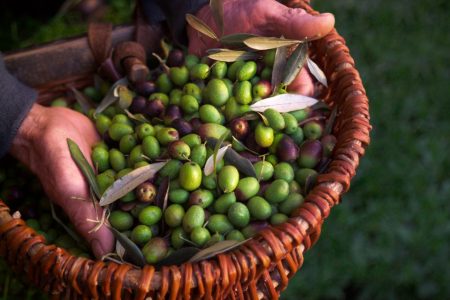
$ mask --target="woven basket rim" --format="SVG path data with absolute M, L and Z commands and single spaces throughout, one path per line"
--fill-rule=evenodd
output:
M 0 225 L 1 244 L 5 237 L 12 239 L 12 235 L 20 235 L 9 250 L 3 244 L 0 248 L 0 255 L 14 262 L 15 269 L 20 271 L 25 262 L 19 262 L 25 258 L 10 255 L 11 249 L 21 249 L 20 254 L 29 255 L 32 248 L 37 249 L 30 259 L 32 265 L 29 278 L 43 289 L 58 295 L 69 285 L 72 295 L 81 294 L 80 283 L 87 281 L 86 287 L 93 298 L 99 293 L 99 282 L 102 282 L 102 292 L 106 295 L 121 295 L 123 288 L 134 291 L 139 299 L 157 290 L 160 295 L 183 295 L 187 300 L 193 291 L 202 289 L 204 295 L 213 295 L 214 291 L 229 294 L 232 288 L 244 290 L 254 299 L 270 295 L 270 299 L 278 298 L 278 293 L 286 287 L 288 279 L 303 263 L 303 253 L 319 238 L 321 225 L 333 206 L 339 202 L 341 197 L 349 188 L 350 180 L 354 176 L 360 159 L 369 143 L 370 122 L 367 97 L 357 70 L 342 37 L 334 30 L 321 40 L 312 42 L 315 56 L 324 60 L 319 63 L 329 79 L 329 86 L 326 97 L 328 103 L 333 106 L 338 106 L 340 111 L 335 126 L 337 140 L 336 149 L 327 171 L 319 175 L 316 184 L 306 197 L 304 202 L 292 215 L 287 223 L 277 226 L 270 226 L 259 235 L 238 248 L 210 259 L 196 263 L 184 263 L 178 266 L 169 266 L 157 271 L 150 265 L 141 268 L 133 268 L 127 264 L 119 265 L 113 262 L 104 263 L 73 256 L 65 250 L 52 245 L 42 245 L 43 238 L 37 234 L 20 219 L 12 219 Z M 53 86 L 52 93 L 40 92 L 40 99 L 44 101 L 55 94 L 64 90 L 67 79 Z M 87 74 L 77 78 L 68 79 L 75 87 L 80 87 L 91 81 L 92 77 Z M 48 276 L 52 273 L 60 282 L 43 283 L 38 277 L 39 270 Z M 298 4 L 312 14 L 316 14 L 304 0 L 293 0 L 290 5 Z M 9 214 L 9 208 L 0 200 L 0 215 Z M 240 278 L 231 275 L 238 273 Z

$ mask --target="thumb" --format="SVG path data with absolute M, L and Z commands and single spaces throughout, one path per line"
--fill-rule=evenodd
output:
M 104 255 L 113 251 L 114 247 L 114 237 L 110 229 L 103 225 L 97 231 L 91 231 L 98 224 L 89 220 L 102 220 L 103 209 L 98 206 L 97 213 L 91 202 L 87 201 L 78 201 L 76 206 L 67 205 L 64 209 L 77 230 L 89 244 L 94 254 L 97 258 L 101 258 Z
M 274 29 L 278 35 L 282 35 L 286 38 L 291 39 L 303 39 L 314 40 L 322 37 L 327 34 L 333 29 L 335 22 L 334 15 L 330 13 L 325 13 L 313 16 L 302 9 L 296 8 L 289 8 L 281 4 L 279 4 L 267 12 L 274 25 Z

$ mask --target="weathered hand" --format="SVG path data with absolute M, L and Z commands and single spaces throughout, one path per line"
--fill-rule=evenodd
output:
M 334 15 L 327 13 L 316 16 L 313 16 L 307 13 L 302 9 L 297 9 L 289 8 L 274 0 L 224 0 L 224 34 L 241 33 L 251 33 L 265 36 L 280 37 L 282 34 L 285 38 L 302 40 L 304 39 L 313 40 L 322 37 L 332 30 L 334 24 Z M 188 25 L 189 49 L 190 52 L 198 55 L 203 55 L 207 49 L 219 47 L 217 42 L 205 36 Z M 301 94 L 310 95 L 313 93 L 313 82 L 308 71 L 304 68 L 294 82 L 290 85 L 289 89 Z M 195 15 L 202 20 L 218 34 L 220 31 L 214 21 L 213 15 L 210 6 L 206 5 Z
M 29 167 L 39 178 L 45 191 L 51 200 L 64 210 L 81 235 L 88 241 L 95 255 L 99 257 L 113 250 L 114 238 L 109 229 L 103 226 L 96 232 L 88 233 L 96 224 L 87 221 L 87 219 L 100 219 L 102 211 L 100 208 L 97 215 L 90 199 L 89 187 L 85 179 L 71 157 L 66 139 L 70 138 L 78 144 L 85 157 L 90 161 L 91 146 L 98 140 L 96 129 L 88 118 L 77 112 L 64 108 L 53 107 L 49 108 L 34 104 L 31 110 L 23 122 L 15 138 L 10 153 Z

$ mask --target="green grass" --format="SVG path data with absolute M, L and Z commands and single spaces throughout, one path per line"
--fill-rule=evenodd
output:
M 321 239 L 306 255 L 304 266 L 292 280 L 281 299 L 450 299 L 450 211 L 449 207 L 450 193 L 450 103 L 449 94 L 450 30 L 449 25 L 450 5 L 448 1 L 380 0 L 348 0 L 334 1 L 316 0 L 313 4 L 318 10 L 335 13 L 338 30 L 346 39 L 363 79 L 370 100 L 373 129 L 372 142 L 341 205 L 334 208 L 323 229 Z M 11 49 L 83 32 L 85 26 L 70 16 L 60 20 L 53 20 L 27 35 L 18 35 L 16 40 L 9 39 L 5 48 L 7 32 L 22 32 L 12 27 L 1 31 L 0 50 Z M 120 23 L 128 18 L 125 0 L 114 0 L 113 7 L 120 15 L 110 14 L 110 19 Z M 0 285 L 6 282 L 0 277 Z
M 345 196 L 341 205 L 335 208 L 326 222 L 319 242 L 306 256 L 304 266 L 292 280 L 282 299 L 396 299 L 448 299 L 450 295 L 450 210 L 447 205 L 450 198 L 450 149 L 449 52 L 450 41 L 448 17 L 450 5 L 445 1 L 410 1 L 404 0 L 390 1 L 384 0 L 358 1 L 354 0 L 328 1 L 316 0 L 313 4 L 321 11 L 329 11 L 335 14 L 337 29 L 346 39 L 363 79 L 370 100 L 373 129 L 371 136 L 372 142 L 360 166 L 349 193 Z

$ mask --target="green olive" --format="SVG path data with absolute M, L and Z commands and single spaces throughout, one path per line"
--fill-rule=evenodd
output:
M 174 229 L 173 228 L 170 239 L 172 247 L 173 247 L 176 249 L 178 249 L 182 247 L 187 239 L 188 239 L 188 237 L 186 233 L 183 229 L 182 227 L 178 227 Z
M 183 111 L 187 114 L 192 114 L 198 111 L 199 109 L 199 104 L 197 100 L 194 96 L 188 95 L 183 95 L 180 101 L 180 105 Z
M 190 237 L 191 241 L 197 245 L 197 246 L 202 247 L 209 241 L 211 237 L 210 233 L 206 228 L 202 227 L 197 227 L 193 229 L 190 235 Z
M 198 205 L 202 207 L 202 208 L 206 208 L 212 204 L 214 200 L 214 196 L 212 192 L 208 190 L 204 189 L 197 189 L 190 194 L 188 205 L 190 206 L 194 205 Z
M 270 223 L 275 226 L 278 225 L 285 223 L 285 222 L 289 219 L 287 215 L 280 213 L 274 213 L 270 218 Z
M 267 200 L 271 203 L 279 203 L 285 200 L 289 194 L 289 186 L 288 182 L 282 179 L 275 179 L 269 186 L 265 191 L 265 196 Z
M 141 124 L 136 127 L 136 133 L 138 137 L 141 141 L 146 137 L 149 136 L 153 136 L 155 135 L 155 131 L 154 127 L 150 124 L 146 123 L 142 124 Z
M 240 228 L 247 226 L 250 220 L 250 214 L 248 209 L 246 205 L 240 202 L 236 202 L 230 206 L 227 213 L 228 219 L 235 227 Z
M 288 182 L 288 183 L 294 180 L 294 170 L 290 164 L 286 162 L 281 162 L 277 164 L 274 169 L 274 178 L 277 179 L 282 179 Z
M 168 94 L 172 90 L 173 86 L 168 74 L 164 73 L 162 73 L 157 79 L 156 81 L 156 85 L 158 89 L 160 92 Z
M 241 179 L 240 179 L 237 187 L 235 191 L 236 196 L 239 201 L 245 201 L 254 196 L 258 193 L 260 187 L 259 183 L 257 179 L 253 177 L 246 177 Z
M 264 111 L 264 115 L 267 119 L 269 123 L 269 126 L 276 131 L 284 130 L 285 126 L 285 120 L 283 117 L 283 115 L 274 109 L 273 108 L 269 108 Z
M 164 146 L 168 145 L 170 143 L 179 139 L 179 134 L 177 130 L 173 128 L 167 127 L 163 127 L 165 128 L 162 128 L 156 132 L 156 137 L 159 143 Z
M 186 203 L 188 201 L 189 197 L 189 192 L 183 189 L 175 189 L 170 191 L 168 196 L 170 201 L 173 203 L 180 204 Z
M 190 73 L 191 79 L 196 80 L 202 80 L 206 79 L 209 75 L 210 69 L 208 65 L 206 64 L 200 63 L 195 65 L 190 68 Z
M 204 210 L 201 206 L 197 205 L 192 205 L 186 212 L 183 219 L 182 223 L 184 231 L 188 233 L 192 232 L 193 229 L 198 227 L 202 227 L 204 223 L 205 219 L 205 214 Z
M 245 63 L 244 61 L 240 60 L 233 62 L 228 69 L 227 73 L 227 77 L 232 81 L 234 81 L 236 80 L 236 76 L 237 72 Z
M 156 238 L 152 238 L 142 249 L 142 252 L 148 264 L 154 264 L 166 257 L 166 256 L 168 252 L 168 246 L 166 242 L 163 238 L 158 237 L 154 237 Z
M 276 49 L 270 49 L 272 50 L 267 50 L 264 55 L 263 60 L 264 63 L 266 67 L 273 67 L 273 66 L 275 59 Z
M 200 118 L 203 123 L 215 123 L 220 124 L 221 122 L 221 114 L 218 109 L 214 106 L 209 104 L 206 104 L 201 106 L 199 110 L 199 114 Z
M 186 162 L 181 168 L 179 174 L 179 182 L 182 187 L 186 190 L 188 191 L 192 191 L 200 187 L 202 180 L 202 171 L 199 165 L 194 162 Z
M 187 67 L 183 66 L 181 67 L 174 67 L 170 68 L 169 75 L 171 80 L 174 84 L 178 86 L 182 86 L 188 82 L 189 78 L 189 71 Z
M 226 236 L 226 240 L 233 240 L 238 241 L 240 242 L 245 240 L 245 238 L 241 231 L 237 230 L 231 230 Z
M 200 87 L 193 83 L 187 83 L 183 88 L 183 92 L 185 95 L 189 95 L 192 96 L 197 99 L 197 100 L 199 103 L 202 99 L 202 92 L 200 88 Z M 180 102 L 181 104 L 181 100 L 180 98 Z
M 125 168 L 126 166 L 126 160 L 124 155 L 123 154 L 123 153 L 116 149 L 111 149 L 109 152 L 109 159 L 111 167 L 117 172 Z
M 227 64 L 224 62 L 218 61 L 216 62 L 215 62 L 211 68 L 211 74 L 213 78 L 216 78 L 221 79 L 225 77 L 227 73 Z
M 221 190 L 225 193 L 229 193 L 234 191 L 237 186 L 239 182 L 239 173 L 236 167 L 230 165 L 226 165 L 228 166 L 223 167 L 218 176 L 218 184 Z
M 150 95 L 149 98 L 150 101 L 159 100 L 163 103 L 164 106 L 167 106 L 169 103 L 169 98 L 167 94 L 168 93 L 162 92 L 158 92 Z
M 286 134 L 290 135 L 294 134 L 297 130 L 299 128 L 297 119 L 291 114 L 289 113 L 284 113 L 283 116 L 285 123 L 285 130 L 284 130 Z
M 247 81 L 251 79 L 256 74 L 257 70 L 257 64 L 253 61 L 249 61 L 242 65 L 236 72 L 236 79 L 240 81 Z
M 203 168 L 206 162 L 207 157 L 207 153 L 206 146 L 203 144 L 201 144 L 196 146 L 192 149 L 190 158 L 191 160 L 192 161 L 196 163 L 202 168 Z
M 219 79 L 211 79 L 208 83 L 206 87 L 206 94 L 208 99 L 211 104 L 217 107 L 219 107 L 225 104 L 230 96 L 227 86 L 223 80 Z
M 260 220 L 260 221 L 268 219 L 271 215 L 272 211 L 270 204 L 263 198 L 258 196 L 255 196 L 250 199 L 247 204 L 251 217 L 256 220 Z
M 170 160 L 166 163 L 166 165 L 157 173 L 159 173 L 159 177 L 163 178 L 165 177 L 169 177 L 170 180 L 175 179 L 178 175 L 183 164 L 181 161 L 174 159 Z
M 259 123 L 256 128 L 255 133 L 255 140 L 258 145 L 264 148 L 267 148 L 271 146 L 274 140 L 274 130 L 270 127 L 265 126 L 261 123 Z
M 196 65 L 200 62 L 200 59 L 195 55 L 191 54 L 187 54 L 185 57 L 185 66 L 189 69 Z
M 152 237 L 152 232 L 150 227 L 146 225 L 141 224 L 132 229 L 131 236 L 130 236 L 132 241 L 141 246 L 147 243 Z
M 168 206 L 164 212 L 164 219 L 166 223 L 169 227 L 176 227 L 181 226 L 185 212 L 184 208 L 181 205 L 177 204 L 172 204 Z
M 234 95 L 237 102 L 241 104 L 250 104 L 252 101 L 252 84 L 248 81 L 240 81 L 242 82 L 237 82 L 235 86 Z
M 157 206 L 150 205 L 148 206 L 143 208 L 140 212 L 138 216 L 139 222 L 142 224 L 150 226 L 150 225 L 157 224 L 160 220 L 162 216 L 162 212 L 160 208 Z
M 109 154 L 108 150 L 102 147 L 97 146 L 93 149 L 92 154 L 91 156 L 94 167 L 99 171 L 97 172 L 103 172 L 110 168 L 109 161 Z
M 153 160 L 158 158 L 159 157 L 161 153 L 161 149 L 158 140 L 153 136 L 148 136 L 143 139 L 142 144 L 142 150 L 143 154 Z
M 193 133 L 186 135 L 181 138 L 182 142 L 183 141 L 192 149 L 196 146 L 200 145 L 201 143 L 201 139 L 199 135 L 194 133 Z
M 212 215 L 211 215 L 208 221 L 207 227 L 210 231 L 211 232 L 215 233 L 217 232 L 221 234 L 225 234 L 233 229 L 233 226 L 228 219 L 226 215 L 222 214 L 214 214 Z
M 229 208 L 235 203 L 236 203 L 236 197 L 234 192 L 230 192 L 232 193 L 227 193 L 222 195 L 213 203 L 214 211 L 221 214 L 225 214 L 227 213 Z
M 133 127 L 127 124 L 119 123 L 112 123 L 108 130 L 109 135 L 113 141 L 120 141 L 121 138 L 126 135 L 130 134 L 134 132 Z
M 145 160 L 145 159 L 143 155 L 143 149 L 141 145 L 136 145 L 131 151 L 129 156 L 128 157 L 128 167 L 132 168 L 137 163 Z
M 174 89 L 170 92 L 169 97 L 169 104 L 171 105 L 175 105 L 179 106 L 181 101 L 181 97 L 183 96 L 183 91 L 179 89 Z
M 134 134 L 128 134 L 126 135 L 125 135 L 120 139 L 119 146 L 120 151 L 124 154 L 129 154 L 133 148 L 137 145 L 137 140 Z
M 119 231 L 125 231 L 130 229 L 133 225 L 133 218 L 129 213 L 118 210 L 111 212 L 109 219 L 109 221 L 111 225 L 112 226 Z
M 302 204 L 304 200 L 303 196 L 299 193 L 292 193 L 288 195 L 287 199 L 280 204 L 279 207 L 280 212 L 286 215 L 290 215 L 294 210 Z
M 100 114 L 96 116 L 95 123 L 97 131 L 101 134 L 103 134 L 108 131 L 109 128 L 112 123 L 111 119 L 107 116 L 103 114 Z

